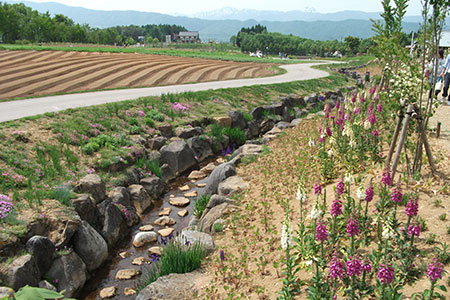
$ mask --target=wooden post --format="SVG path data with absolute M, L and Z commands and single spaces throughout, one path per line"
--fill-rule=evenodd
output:
M 424 132 L 423 137 L 423 142 L 426 152 L 428 160 L 432 172 L 434 175 L 437 171 L 432 153 L 428 140 L 427 136 Z
M 394 177 L 396 172 L 397 166 L 400 158 L 401 150 L 405 141 L 407 134 L 408 127 L 410 118 L 414 108 L 414 104 L 409 104 L 407 110 L 405 120 L 400 137 L 400 140 L 397 146 L 397 147 L 391 171 L 392 175 L 392 181 L 394 181 Z
M 400 111 L 399 113 L 397 122 L 393 137 L 391 143 L 387 158 L 385 164 L 385 168 L 387 168 L 391 165 L 390 164 L 395 147 L 403 120 L 404 116 L 403 111 Z
M 439 138 L 440 134 L 441 124 L 441 122 L 438 122 L 437 125 L 436 134 L 436 138 Z

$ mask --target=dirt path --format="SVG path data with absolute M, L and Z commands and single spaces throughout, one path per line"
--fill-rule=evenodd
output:
M 137 88 L 84 93 L 54 96 L 5 102 L 0 103 L 0 122 L 18 119 L 29 116 L 37 115 L 49 112 L 54 112 L 72 108 L 83 107 L 139 98 L 149 96 L 159 96 L 164 93 L 178 93 L 190 91 L 199 91 L 211 89 L 232 88 L 255 85 L 281 83 L 302 80 L 307 80 L 329 76 L 328 72 L 310 68 L 313 66 L 325 63 L 309 63 L 280 66 L 288 72 L 281 75 L 269 77 L 244 79 L 238 79 L 188 84 L 182 84 L 162 86 L 146 88 Z M 236 72 L 235 68 L 230 68 L 227 72 L 235 72 L 244 76 L 253 75 L 260 76 L 264 75 L 262 71 L 256 70 L 254 68 L 246 69 L 242 72 Z M 215 72 L 217 80 L 221 77 L 228 78 L 223 74 Z M 192 73 L 193 77 L 187 75 L 186 80 L 191 80 L 197 76 Z M 257 64 L 247 64 L 252 67 L 259 65 Z M 135 77 L 130 76 L 134 81 L 138 81 Z M 159 82 L 161 85 L 165 82 Z
M 437 127 L 437 123 L 440 122 L 441 124 L 441 128 L 440 135 L 439 139 L 435 139 L 433 134 L 432 140 L 436 142 L 445 153 L 445 157 L 448 159 L 450 156 L 450 106 L 443 104 L 438 107 L 436 112 L 429 122 L 429 128 L 434 129 Z

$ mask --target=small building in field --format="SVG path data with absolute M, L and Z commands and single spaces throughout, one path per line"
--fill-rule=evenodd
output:
M 200 41 L 199 36 L 199 32 L 197 31 L 189 31 L 185 32 L 179 32 L 178 38 L 178 42 L 181 43 L 199 43 Z

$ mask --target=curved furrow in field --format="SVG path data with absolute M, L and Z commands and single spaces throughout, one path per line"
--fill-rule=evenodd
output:
M 253 76 L 254 72 L 258 70 L 260 68 L 256 67 L 253 67 L 255 68 L 251 68 L 247 70 L 241 74 L 242 78 L 251 78 Z
M 221 71 L 223 70 L 221 69 L 228 67 L 225 65 L 218 65 L 220 66 L 215 66 L 215 68 L 210 69 L 205 72 L 199 73 L 200 76 L 199 76 L 194 80 L 199 82 L 206 81 L 211 81 L 213 77 L 212 73 L 213 74 L 216 74 Z
M 166 74 L 168 75 L 164 80 L 156 84 L 160 84 L 164 81 L 164 85 L 169 84 L 185 83 L 180 81 L 180 77 L 187 75 L 198 73 L 203 71 L 207 65 L 206 66 L 204 62 L 202 63 L 194 64 L 190 64 L 190 65 L 180 70 L 175 72 L 171 72 L 171 74 Z M 197 69 L 197 67 L 201 67 L 201 69 Z M 196 70 L 195 72 L 193 71 Z
M 9 62 L 13 60 L 18 59 L 23 57 L 23 55 L 20 51 L 16 51 L 0 50 L 0 64 L 4 63 L 5 62 Z
M 25 51 L 21 52 L 22 53 L 13 56 L 11 57 L 9 56 L 5 58 L 0 60 L 0 64 L 2 68 L 7 68 L 11 66 L 22 65 L 20 64 L 28 63 L 35 57 L 39 56 L 42 54 L 40 52 L 34 51 L 29 55 L 24 54 Z
M 181 71 L 186 68 L 186 66 L 177 64 L 177 65 L 171 68 L 168 68 L 164 69 L 164 72 L 158 72 L 147 81 L 147 85 L 150 86 L 164 85 L 171 84 L 166 80 L 169 78 L 174 74 Z M 191 66 L 193 64 L 189 63 L 187 65 Z
M 266 73 L 265 73 L 263 69 L 259 68 L 255 70 L 250 77 L 260 77 L 265 76 Z
M 199 66 L 197 67 L 189 73 L 184 74 L 179 78 L 177 83 L 183 83 L 196 82 L 195 78 L 197 78 L 202 74 L 200 73 L 206 72 L 211 69 L 217 68 L 218 67 L 213 65 L 209 64 L 207 65 Z
M 241 68 L 233 70 L 228 74 L 232 77 L 230 78 L 242 78 L 242 74 L 251 68 L 253 68 L 253 66 L 242 66 Z
M 42 54 L 38 56 L 31 59 L 30 58 L 30 62 L 34 63 L 38 63 L 42 61 L 52 61 L 57 60 L 65 53 L 61 53 L 61 51 L 44 51 L 39 53 Z
M 249 68 L 245 66 L 234 66 L 229 68 L 228 68 L 218 72 L 217 76 L 218 77 L 213 80 L 227 80 L 231 79 L 236 78 L 231 75 L 232 72 L 238 72 L 239 70 Z
M 127 64 L 121 64 L 119 65 L 115 62 L 105 62 L 105 64 L 95 65 L 91 65 L 82 69 L 78 69 L 73 72 L 67 72 L 63 75 L 55 77 L 56 76 L 46 76 L 44 81 L 42 78 L 37 77 L 32 80 L 32 85 L 28 82 L 16 85 L 12 87 L 0 88 L 0 95 L 7 97 L 18 97 L 18 94 L 27 95 L 33 95 L 43 90 L 48 90 L 47 93 L 52 93 L 64 91 L 72 91 L 66 89 L 67 84 L 81 86 L 87 82 L 100 78 L 106 72 L 119 68 L 125 68 L 132 67 L 141 63 L 133 61 Z M 81 79 L 82 78 L 88 78 L 80 83 L 72 83 Z M 102 73 L 93 79 L 92 74 L 98 74 Z M 55 89 L 54 86 L 61 86 L 61 91 L 59 87 Z

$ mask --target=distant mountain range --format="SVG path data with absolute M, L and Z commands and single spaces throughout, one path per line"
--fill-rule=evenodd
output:
M 238 32 L 241 28 L 261 24 L 267 27 L 270 32 L 278 32 L 316 40 L 341 40 L 347 36 L 354 36 L 362 38 L 373 36 L 371 18 L 375 19 L 379 18 L 379 13 L 369 13 L 358 11 L 346 11 L 325 14 L 313 12 L 292 11 L 286 12 L 250 10 L 239 10 L 228 8 L 211 12 L 197 14 L 198 17 L 176 16 L 150 12 L 126 11 L 112 11 L 94 10 L 78 7 L 74 7 L 52 2 L 40 3 L 28 1 L 22 1 L 6 0 L 7 3 L 16 3 L 20 2 L 40 12 L 48 11 L 51 15 L 58 14 L 66 15 L 77 23 L 103 28 L 121 25 L 170 24 L 181 25 L 192 31 L 199 31 L 201 40 L 229 41 L 230 37 Z M 405 32 L 417 31 L 421 17 L 416 17 L 406 17 L 403 27 Z

